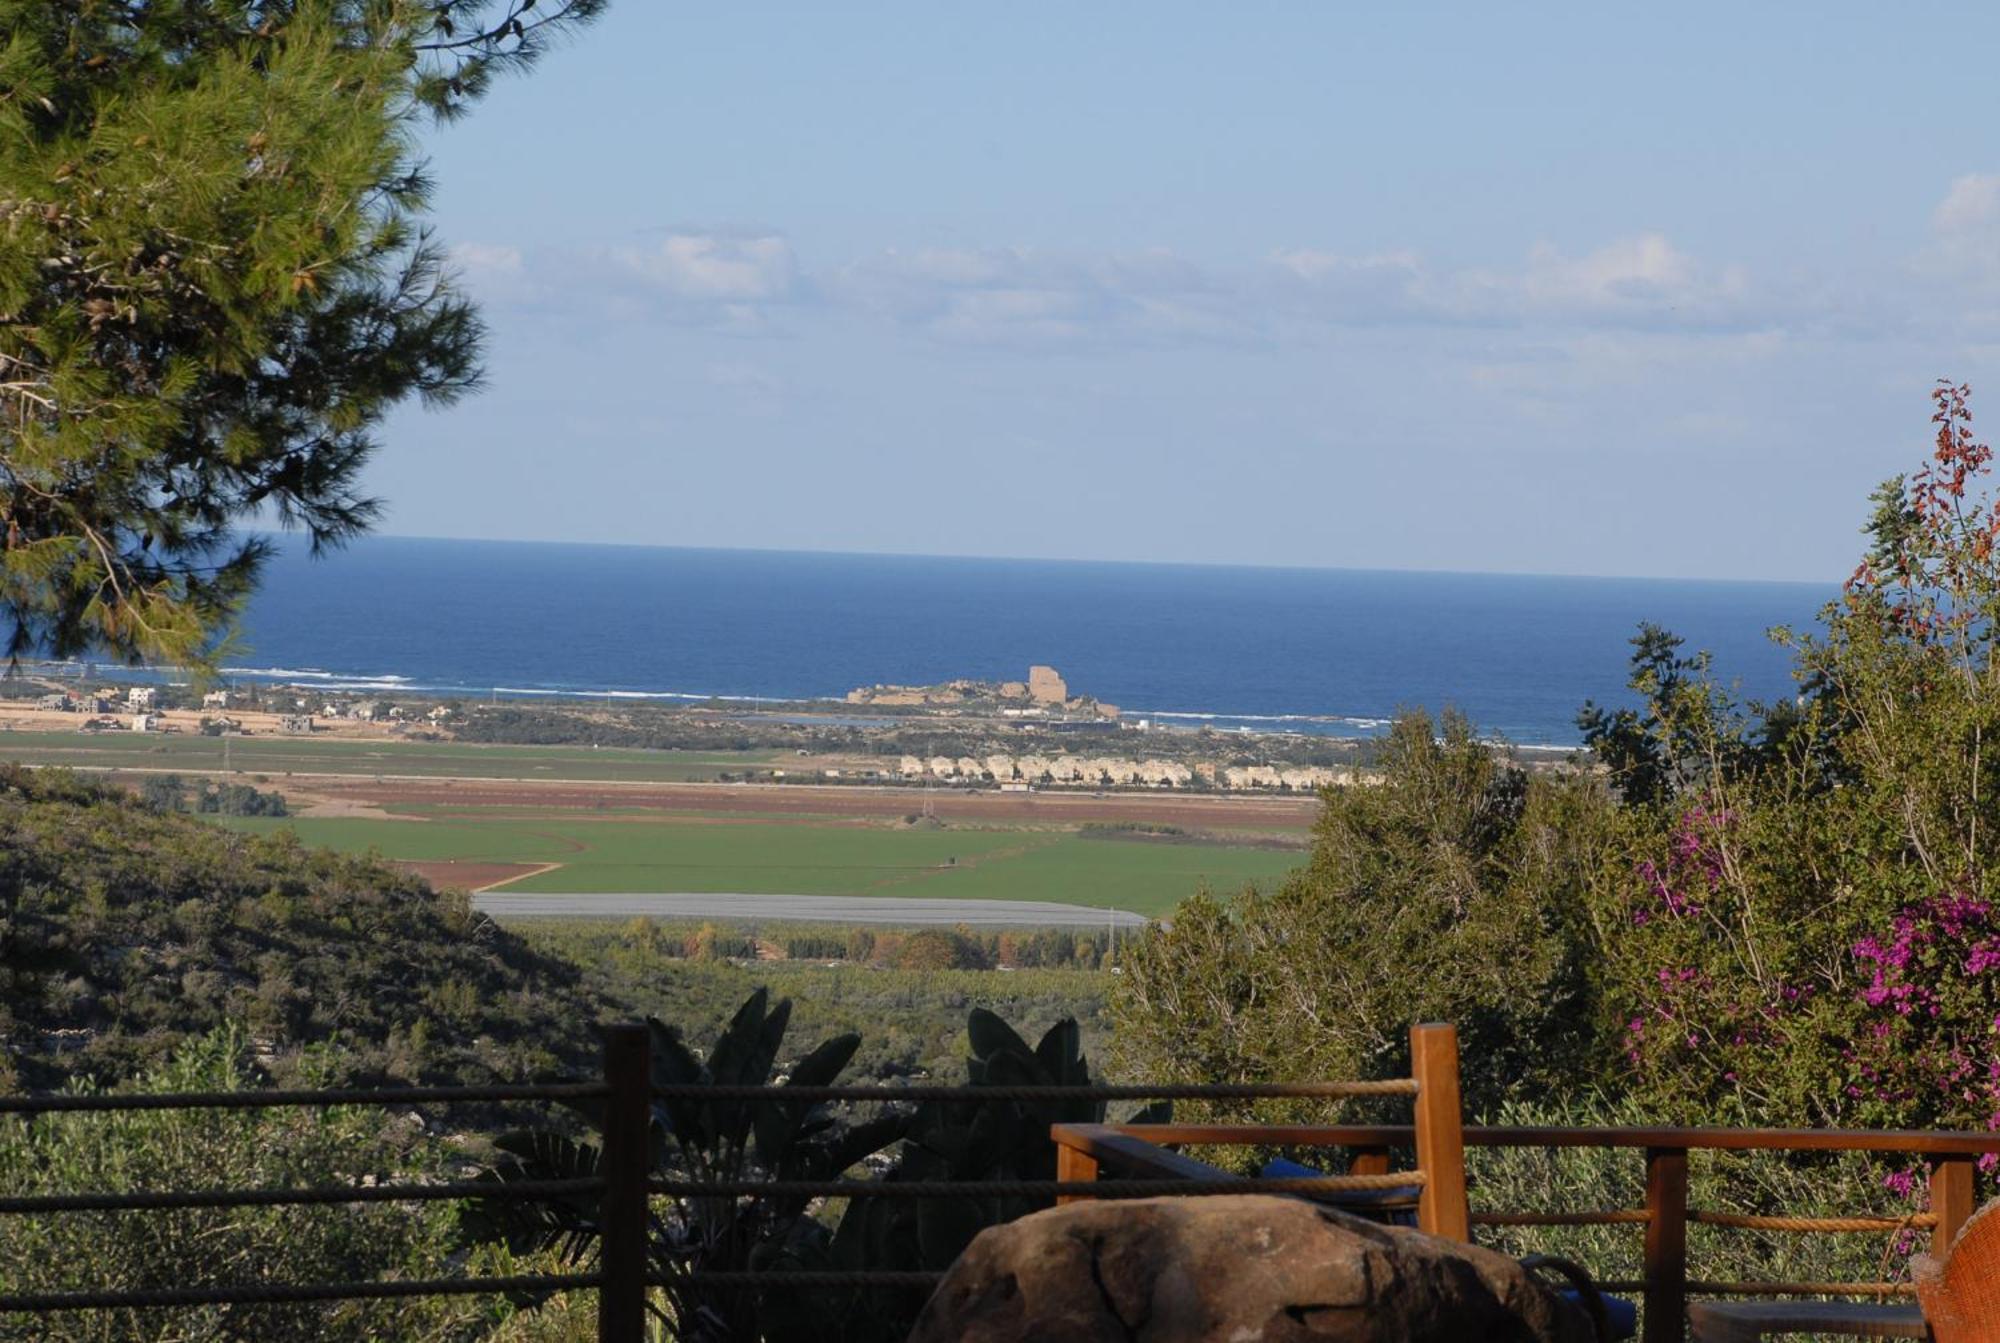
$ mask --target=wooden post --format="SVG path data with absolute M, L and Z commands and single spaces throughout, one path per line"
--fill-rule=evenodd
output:
M 1375 1175 L 1388 1173 L 1390 1152 L 1387 1146 L 1365 1146 L 1354 1148 L 1346 1173 L 1353 1175 Z
M 1096 1181 L 1099 1173 L 1099 1163 L 1093 1156 L 1078 1148 L 1059 1141 L 1057 1145 L 1057 1160 L 1056 1177 L 1058 1181 Z M 1081 1194 L 1061 1194 L 1055 1199 L 1058 1206 L 1087 1200 L 1089 1196 Z
M 1931 1208 L 1937 1219 L 1933 1233 L 1932 1254 L 1942 1260 L 1956 1234 L 1972 1214 L 1975 1194 L 1973 1158 L 1961 1156 L 1943 1156 L 1935 1159 L 1930 1176 L 1930 1196 Z
M 1682 1343 L 1685 1331 L 1686 1287 L 1686 1224 L 1688 1181 L 1686 1149 L 1649 1147 L 1646 1152 L 1647 1221 L 1644 1244 L 1644 1322 L 1642 1343 Z
M 600 1173 L 605 1182 L 600 1205 L 600 1240 L 599 1343 L 642 1343 L 646 1321 L 649 1135 L 651 1103 L 650 1034 L 645 1025 L 618 1025 L 604 1031 L 603 1074 L 610 1091 L 605 1108 Z
M 1424 1233 L 1462 1242 L 1469 1241 L 1469 1210 L 1466 1185 L 1458 1052 L 1455 1025 L 1428 1023 L 1411 1026 L 1412 1075 L 1418 1087 L 1414 1110 L 1414 1135 L 1417 1164 L 1425 1179 L 1419 1198 L 1418 1225 Z

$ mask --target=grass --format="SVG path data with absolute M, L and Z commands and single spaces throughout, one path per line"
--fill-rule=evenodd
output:
M 1162 914 L 1202 884 L 1226 891 L 1280 877 L 1301 855 L 1262 849 L 1202 844 L 1108 844 L 1065 832 L 973 829 L 932 830 L 791 823 L 705 824 L 680 821 L 564 819 L 392 821 L 362 818 L 232 819 L 217 822 L 248 831 L 293 830 L 303 841 L 353 853 L 374 849 L 387 858 L 417 861 L 461 860 L 562 865 L 510 885 L 512 891 L 572 893 L 727 892 L 759 894 L 864 895 L 1043 900 Z
M 453 743 L 282 737 L 229 738 L 228 761 L 233 770 L 281 776 L 289 773 L 568 780 L 596 782 L 676 782 L 713 780 L 719 772 L 769 764 L 782 758 L 783 752 L 718 752 L 529 746 L 490 746 Z M 223 771 L 224 740 L 191 735 L 17 731 L 0 734 L 0 757 L 28 765 L 91 769 Z

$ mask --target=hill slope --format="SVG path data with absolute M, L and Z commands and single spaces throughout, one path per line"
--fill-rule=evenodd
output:
M 58 772 L 0 769 L 0 1086 L 45 1088 L 79 1072 L 112 1081 L 228 1018 L 246 1022 L 281 1079 L 299 1045 L 335 1039 L 352 1080 L 511 1080 L 584 1065 L 595 1050 L 585 1025 L 606 1015 L 602 1001 L 582 985 L 578 968 L 471 914 L 465 902 L 374 860 L 308 849 L 286 836 L 250 837 L 144 808 L 127 796 Z

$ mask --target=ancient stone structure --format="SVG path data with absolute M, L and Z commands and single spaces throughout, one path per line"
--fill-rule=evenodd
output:
M 1027 685 L 1030 697 L 1038 704 L 1061 706 L 1069 700 L 1069 694 L 1066 682 L 1053 668 L 1045 665 L 1035 665 L 1030 668 Z
M 1075 1203 L 982 1231 L 935 1289 L 909 1343 L 1188 1343 L 1503 1343 L 1591 1343 L 1593 1332 L 1584 1314 L 1532 1279 L 1516 1261 L 1488 1250 L 1378 1225 L 1296 1199 L 1251 1195 Z

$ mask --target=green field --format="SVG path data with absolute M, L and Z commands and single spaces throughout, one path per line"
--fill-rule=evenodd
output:
M 816 895 L 920 895 L 925 897 L 1050 900 L 1160 915 L 1204 883 L 1223 892 L 1280 877 L 1300 860 L 1296 852 L 1222 845 L 1083 837 L 1072 832 L 989 829 L 932 830 L 779 822 L 744 824 L 598 819 L 404 821 L 330 818 L 281 820 L 231 819 L 217 822 L 255 833 L 288 828 L 308 843 L 353 852 L 375 850 L 392 859 L 562 864 L 559 868 L 510 884 L 513 891 L 594 893 L 723 892 Z
M 597 782 L 677 782 L 713 780 L 719 772 L 769 764 L 781 758 L 781 752 L 709 752 L 573 747 L 467 745 L 455 743 L 281 737 L 236 737 L 225 740 L 191 735 L 14 731 L 0 734 L 0 758 L 28 765 L 103 770 L 179 770 L 222 773 L 226 756 L 231 770 L 280 777 L 287 774 L 387 775 L 535 780 L 541 778 Z

